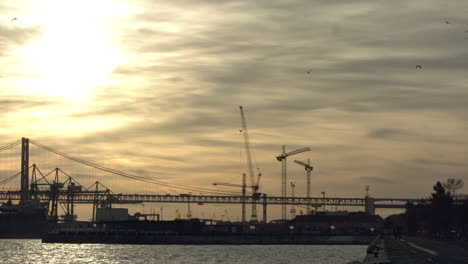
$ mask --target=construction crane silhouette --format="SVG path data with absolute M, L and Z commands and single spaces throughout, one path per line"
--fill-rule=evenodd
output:
M 310 151 L 310 148 L 308 147 L 297 149 L 290 152 L 286 152 L 286 146 L 284 145 L 283 144 L 282 149 L 283 150 L 282 154 L 276 157 L 277 160 L 282 162 L 282 197 L 286 199 L 287 193 L 287 171 L 286 167 L 287 165 L 286 158 L 289 156 L 295 155 L 303 152 Z M 282 204 L 282 220 L 286 220 L 287 217 L 286 212 L 286 204 Z
M 254 169 L 252 160 L 252 156 L 251 151 L 249 140 L 247 125 L 244 112 L 243 110 L 243 106 L 239 106 L 242 126 L 241 133 L 243 133 L 244 139 L 244 146 L 246 154 L 247 163 L 249 176 L 251 183 L 252 192 L 253 198 L 252 208 L 251 221 L 257 222 L 257 215 L 256 204 L 255 200 L 259 200 L 259 183 L 262 175 L 257 167 L 258 172 L 256 180 L 255 178 Z
M 242 214 L 242 223 L 245 223 L 246 221 L 246 188 L 248 187 L 253 189 L 256 187 L 248 186 L 246 184 L 246 175 L 247 174 L 243 173 L 243 182 L 241 185 L 237 184 L 227 183 L 214 182 L 213 185 L 218 185 L 234 187 L 241 187 L 242 189 L 242 211 L 241 216 Z
M 293 203 L 290 210 L 291 216 L 293 218 L 294 218 L 296 214 L 296 210 L 294 204 L 294 198 L 295 194 L 294 189 L 295 191 L 296 184 L 295 182 L 291 182 L 291 186 L 292 192 Z
M 303 161 L 294 160 L 294 162 L 300 165 L 304 166 L 305 169 L 307 173 L 307 198 L 310 198 L 311 192 L 311 173 L 313 169 L 313 166 L 310 165 L 310 158 L 309 160 L 308 158 L 307 163 L 301 162 Z M 310 214 L 311 210 L 311 206 L 309 205 L 306 206 L 307 210 L 307 214 Z

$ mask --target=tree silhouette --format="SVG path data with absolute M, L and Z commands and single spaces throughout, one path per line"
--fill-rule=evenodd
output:
M 453 197 L 453 191 L 459 189 L 463 185 L 463 181 L 453 180 L 449 180 L 448 190 L 439 180 L 433 187 L 434 192 L 431 195 L 429 200 L 422 200 L 418 203 L 413 204 L 409 202 L 406 205 L 406 213 L 401 215 L 404 225 L 405 233 L 409 235 L 429 235 L 436 238 L 461 238 L 468 239 L 468 199 L 455 201 Z
M 406 205 L 406 230 L 409 235 L 415 235 L 419 232 L 424 232 L 425 229 L 427 229 L 427 222 L 431 217 L 431 205 L 425 203 L 422 201 L 415 205 L 409 202 Z
M 450 229 L 452 217 L 451 210 L 453 203 L 453 199 L 450 193 L 451 192 L 447 192 L 440 182 L 439 180 L 433 188 L 435 192 L 431 194 L 431 209 L 430 228 L 434 236 L 439 237 L 445 237 L 448 233 Z
M 456 197 L 456 192 L 463 187 L 464 183 L 465 182 L 461 179 L 449 178 L 442 186 L 452 195 L 450 196 Z

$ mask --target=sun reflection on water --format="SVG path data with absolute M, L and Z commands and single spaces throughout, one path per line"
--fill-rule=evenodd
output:
M 292 264 L 310 262 L 318 264 L 347 263 L 354 261 L 361 261 L 364 257 L 367 246 L 350 245 L 346 246 L 296 245 L 175 245 L 116 245 L 94 244 L 44 244 L 39 240 L 25 240 L 5 239 L 0 241 L 0 259 L 7 263 L 58 263 L 63 264 L 68 263 L 137 264 L 157 263 L 188 264 L 198 263 L 209 264 L 227 263 L 231 264 L 260 263 L 271 264 L 288 263 Z

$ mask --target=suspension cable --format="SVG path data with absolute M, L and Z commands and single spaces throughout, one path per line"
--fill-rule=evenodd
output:
M 173 188 L 185 190 L 192 191 L 204 192 L 212 194 L 221 194 L 225 195 L 230 194 L 240 194 L 239 192 L 225 191 L 220 191 L 206 188 L 185 186 L 172 184 L 165 182 L 157 180 L 149 179 L 144 177 L 131 174 L 123 172 L 106 167 L 84 160 L 80 159 L 46 146 L 36 141 L 30 139 L 29 142 L 43 149 L 68 159 L 96 169 L 114 174 L 119 176 L 136 180 L 152 184 Z
M 9 181 L 13 180 L 13 179 L 21 174 L 21 172 L 19 172 L 15 174 L 4 179 L 0 181 L 0 185 L 2 185 L 9 182 Z M 34 166 L 35 165 L 31 165 L 28 169 L 28 170 Z
M 14 175 L 7 177 L 9 178 L 3 179 L 1 182 L 0 180 L 0 185 L 2 185 L 9 182 L 15 178 L 19 175 L 22 174 L 20 173 L 22 172 L 18 173 Z
M 0 147 L 0 152 L 10 149 L 17 145 L 21 142 L 21 140 L 17 140 L 17 141 L 10 143 L 2 147 Z

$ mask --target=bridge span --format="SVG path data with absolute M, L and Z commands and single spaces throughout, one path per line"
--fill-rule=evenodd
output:
M 229 204 L 242 204 L 263 203 L 267 205 L 311 205 L 312 207 L 333 206 L 365 206 L 367 200 L 374 203 L 375 208 L 405 208 L 406 202 L 419 203 L 422 199 L 383 198 L 355 198 L 303 197 L 291 197 L 269 196 L 265 194 L 255 199 L 251 196 L 247 196 L 209 195 L 191 195 L 187 194 L 173 195 L 169 194 L 161 195 L 137 194 L 107 194 L 101 191 L 97 192 L 93 191 L 81 191 L 73 193 L 75 203 L 92 203 L 96 201 L 105 201 L 116 204 L 151 203 L 189 203 L 187 202 L 200 203 Z M 0 191 L 0 200 L 21 200 L 21 190 L 9 190 L 7 191 Z M 50 191 L 40 191 L 35 194 L 40 200 L 48 200 L 50 197 Z M 58 193 L 59 201 L 65 201 L 71 194 L 66 191 L 61 191 Z
M 32 201 L 39 201 L 47 205 L 50 215 L 58 216 L 58 207 L 65 205 L 67 215 L 73 216 L 73 204 L 93 204 L 93 209 L 100 207 L 109 207 L 115 204 L 162 203 L 227 204 L 242 204 L 242 214 L 245 215 L 245 204 L 253 205 L 258 204 L 263 206 L 263 218 L 266 222 L 268 206 L 277 205 L 304 206 L 317 208 L 330 206 L 364 207 L 367 213 L 375 214 L 375 208 L 405 208 L 406 202 L 418 203 L 424 200 L 418 199 L 386 198 L 375 198 L 368 196 L 361 198 L 315 197 L 301 197 L 273 196 L 255 193 L 251 196 L 245 193 L 221 191 L 204 188 L 171 184 L 164 182 L 122 172 L 71 156 L 26 138 L 19 140 L 0 148 L 0 152 L 11 149 L 17 146 L 21 145 L 21 171 L 0 181 L 0 185 L 10 182 L 20 175 L 19 188 L 0 190 L 0 201 L 18 201 L 22 204 L 27 204 Z M 30 167 L 30 143 L 36 147 L 32 157 L 36 157 L 38 149 L 46 153 L 44 162 L 49 164 L 48 155 L 55 155 L 61 159 L 90 168 L 94 169 L 100 173 L 108 173 L 109 175 L 156 186 L 161 186 L 178 190 L 179 194 L 174 194 L 159 190 L 152 194 L 138 194 L 138 189 L 130 190 L 115 189 L 111 186 L 115 192 L 113 192 L 97 180 L 91 177 L 93 184 L 87 188 L 83 187 L 82 177 L 88 177 L 79 170 L 69 174 L 56 167 L 44 175 L 34 162 Z M 193 195 L 192 192 L 200 192 L 200 195 Z M 71 176 L 76 174 L 80 181 Z M 252 213 L 252 218 L 256 219 L 256 214 Z M 98 190 L 99 185 L 105 189 Z M 186 194 L 180 193 L 181 191 L 190 193 Z M 106 177 L 112 181 L 114 178 Z
M 373 197 L 358 198 L 304 197 L 290 197 L 270 196 L 264 194 L 256 198 L 251 196 L 233 195 L 196 195 L 186 194 L 174 195 L 168 194 L 160 195 L 138 194 L 115 194 L 103 191 L 78 190 L 80 191 L 59 190 L 54 195 L 59 202 L 71 202 L 79 204 L 92 204 L 96 203 L 117 204 L 156 203 L 172 203 L 225 204 L 262 204 L 264 208 L 264 214 L 266 214 L 266 208 L 270 205 L 300 205 L 309 206 L 317 208 L 324 206 L 339 206 L 364 207 L 367 213 L 375 214 L 375 208 L 404 208 L 407 202 L 417 203 L 423 201 L 419 199 L 385 198 L 371 198 Z M 20 189 L 14 190 L 0 191 L 0 200 L 16 200 L 20 201 L 22 193 Z M 31 192 L 31 197 L 35 197 L 41 201 L 46 201 L 50 200 L 51 194 L 50 190 Z

